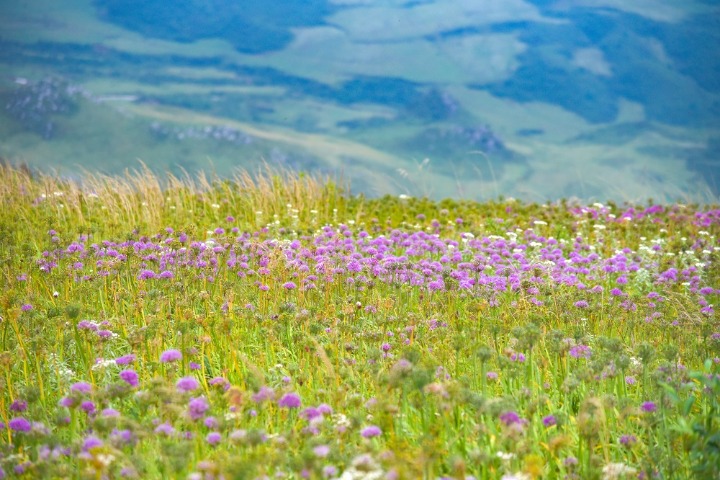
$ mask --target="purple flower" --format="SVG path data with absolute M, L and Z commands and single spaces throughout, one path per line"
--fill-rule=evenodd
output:
M 116 410 L 112 408 L 104 408 L 101 413 L 103 417 L 109 417 L 107 418 L 114 417 L 119 417 L 120 413 Z
M 87 394 L 91 393 L 92 389 L 92 385 L 88 383 L 84 382 L 78 382 L 74 384 L 73 384 L 70 389 L 73 392 L 75 392 Z
M 545 427 L 549 427 L 553 426 L 557 424 L 557 420 L 555 416 L 553 415 L 548 415 L 542 419 L 543 424 Z
M 388 352 L 391 348 L 391 345 L 388 343 L 383 343 L 381 346 L 381 350 L 384 352 Z
M 96 408 L 95 404 L 91 401 L 82 401 L 80 405 L 81 409 L 85 411 L 86 413 L 91 414 L 95 413 L 96 409 Z
M 206 417 L 203 422 L 206 427 L 212 429 L 217 428 L 219 424 L 216 418 L 211 416 L 210 417 Z
M 171 436 L 175 431 L 175 430 L 170 424 L 166 423 L 162 423 L 155 428 L 154 432 L 158 434 L 163 434 L 169 436 Z
M 63 407 L 69 408 L 73 408 L 76 404 L 76 400 L 72 397 L 64 397 L 59 401 L 59 405 Z
M 30 432 L 32 428 L 31 423 L 26 419 L 22 417 L 17 417 L 12 419 L 8 422 L 8 426 L 10 430 L 21 432 Z
M 291 290 L 296 288 L 297 287 L 295 283 L 293 282 L 287 282 L 283 284 L 283 287 L 288 290 Z
M 300 413 L 300 417 L 304 418 L 308 420 L 312 420 L 315 418 L 321 417 L 323 415 L 322 414 L 317 408 L 313 407 L 309 407 L 305 409 Z
M 209 405 L 204 397 L 198 397 L 190 400 L 188 404 L 188 408 L 191 419 L 196 420 L 202 418 L 205 412 L 209 409 Z
M 174 349 L 170 349 L 163 352 L 160 356 L 160 362 L 167 363 L 177 361 L 182 359 L 182 353 L 178 350 Z
M 21 310 L 25 312 L 33 309 L 33 306 L 30 304 L 24 304 L 21 306 Z
M 647 413 L 652 413 L 656 411 L 657 410 L 657 406 L 654 402 L 650 401 L 645 401 L 647 402 L 642 403 L 641 407 L 642 411 L 646 412 Z
M 589 305 L 587 301 L 581 300 L 576 302 L 575 303 L 574 305 L 578 308 L 587 308 Z
M 222 435 L 218 432 L 212 432 L 207 435 L 206 440 L 211 446 L 215 446 L 215 445 L 219 444 L 222 439 Z
M 183 377 L 178 380 L 176 384 L 178 390 L 182 392 L 189 392 L 195 390 L 199 387 L 199 382 L 193 377 Z
M 486 376 L 487 380 L 493 381 L 498 379 L 498 373 L 493 371 L 489 371 L 491 372 L 487 372 Z
M 365 427 L 361 432 L 362 437 L 367 438 L 371 438 L 376 437 L 382 434 L 381 430 L 378 426 L 372 425 L 371 426 Z
M 194 362 L 190 362 L 189 365 L 190 370 L 200 370 L 201 368 L 201 367 L 198 363 Z
M 82 450 L 86 452 L 94 448 L 101 447 L 103 444 L 102 440 L 92 435 L 90 435 L 84 440 Z
M 139 272 L 137 279 L 141 280 L 152 279 L 156 277 L 156 273 L 154 271 L 146 269 L 144 269 Z
M 106 339 L 112 337 L 113 333 L 109 330 L 104 329 L 98 331 L 97 334 L 100 338 Z
M 282 408 L 287 408 L 291 409 L 301 407 L 301 400 L 298 394 L 292 392 L 286 394 L 282 396 L 278 402 L 278 406 Z
M 625 379 L 626 384 L 629 385 L 634 385 L 636 384 L 636 380 L 634 376 L 626 376 Z
M 583 345 L 576 345 L 569 350 L 569 355 L 575 358 L 590 358 L 592 352 L 589 346 Z
M 111 440 L 121 445 L 129 445 L 134 443 L 134 437 L 132 431 L 128 429 L 118 430 L 114 428 L 111 434 Z
M 270 400 L 274 398 L 274 390 L 271 388 L 266 386 L 262 386 L 256 393 L 252 395 L 251 399 L 256 403 L 261 403 L 265 401 Z
M 139 383 L 138 378 L 138 374 L 133 370 L 124 370 L 119 373 L 119 377 L 128 384 L 133 387 L 137 387 Z
M 327 457 L 327 456 L 330 452 L 330 447 L 326 445 L 320 445 L 313 448 L 313 453 L 314 453 L 316 457 L 322 458 Z
M 119 365 L 127 365 L 135 361 L 137 357 L 133 354 L 128 354 L 123 356 L 122 356 L 115 359 L 116 364 Z
M 227 380 L 223 377 L 213 377 L 208 383 L 212 386 L 219 386 L 225 388 L 223 389 L 228 389 L 230 386 L 228 380 Z
M 521 423 L 521 419 L 517 413 L 513 411 L 506 411 L 501 414 L 499 418 L 507 426 L 519 423 Z
M 93 331 L 97 331 L 99 328 L 96 322 L 91 321 L 87 320 L 83 320 L 79 322 L 78 321 L 77 328 L 80 329 L 87 329 Z
M 10 406 L 10 411 L 19 413 L 24 412 L 27 408 L 27 402 L 20 400 L 14 400 Z
M 622 435 L 619 440 L 620 444 L 627 447 L 631 447 L 633 445 L 637 442 L 637 438 L 633 435 L 629 435 L 625 434 L 627 435 Z

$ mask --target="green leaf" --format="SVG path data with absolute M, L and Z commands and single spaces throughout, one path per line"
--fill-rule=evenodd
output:
M 689 415 L 695 400 L 695 396 L 690 396 L 683 404 L 682 410 L 682 414 L 686 416 Z

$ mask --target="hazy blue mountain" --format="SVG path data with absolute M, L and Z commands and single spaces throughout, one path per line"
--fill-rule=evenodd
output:
M 44 12 L 38 0 L 0 7 L 0 66 L 7 72 L 0 93 L 6 107 L 0 117 L 1 155 L 14 161 L 65 168 L 93 166 L 112 173 L 140 158 L 159 171 L 179 172 L 203 168 L 208 157 L 221 176 L 236 167 L 253 168 L 263 162 L 348 176 L 355 189 L 376 193 L 486 197 L 501 194 L 540 199 L 565 196 L 592 198 L 669 198 L 706 199 L 708 194 L 719 195 L 720 89 L 720 5 L 710 0 L 310 0 L 273 2 L 214 0 L 71 0 Z M 92 161 L 94 136 L 107 136 L 117 147 L 104 162 Z

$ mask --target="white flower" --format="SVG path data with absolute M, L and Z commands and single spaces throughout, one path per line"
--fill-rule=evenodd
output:
M 351 423 L 345 414 L 337 413 L 331 416 L 333 422 L 336 427 L 344 427 L 349 428 L 351 425 Z
M 614 480 L 619 479 L 627 475 L 631 475 L 636 473 L 638 471 L 634 468 L 628 466 L 623 463 L 611 463 L 603 467 L 603 480 Z
M 95 460 L 99 463 L 104 467 L 108 467 L 113 461 L 116 458 L 111 454 L 106 454 L 103 453 L 96 455 Z
M 111 366 L 115 366 L 116 364 L 114 359 L 103 359 L 95 363 L 90 369 L 94 371 Z
M 531 480 L 531 476 L 522 472 L 515 472 L 517 473 L 510 474 L 506 474 L 501 477 L 501 480 Z
M 370 455 L 364 454 L 353 459 L 351 466 L 344 471 L 337 480 L 378 480 L 383 478 L 384 473 L 380 467 Z
M 497 457 L 503 461 L 507 461 L 510 460 L 515 457 L 515 453 L 508 453 L 500 451 L 499 450 L 496 454 Z
M 237 412 L 227 412 L 226 414 L 225 412 L 224 418 L 228 421 L 236 420 L 241 418 L 241 415 Z

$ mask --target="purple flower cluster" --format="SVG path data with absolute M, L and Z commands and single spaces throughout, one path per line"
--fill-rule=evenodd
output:
M 8 426 L 10 430 L 18 432 L 30 432 L 32 429 L 32 424 L 26 419 L 22 417 L 17 417 L 12 419 L 8 422 Z
M 188 414 L 192 420 L 198 420 L 203 417 L 210 407 L 209 403 L 207 401 L 204 397 L 197 397 L 190 400 L 188 404 Z
M 512 411 L 507 411 L 500 414 L 499 418 L 502 423 L 508 426 L 516 424 L 520 424 L 525 423 L 516 412 Z
M 379 436 L 382 434 L 382 431 L 378 426 L 372 425 L 362 429 L 361 434 L 362 437 L 367 438 L 371 438 Z
M 642 411 L 648 413 L 654 413 L 657 409 L 657 404 L 651 401 L 647 401 L 642 403 L 641 408 Z
M 592 354 L 592 351 L 590 347 L 585 345 L 577 345 L 570 348 L 569 353 L 570 356 L 576 358 L 590 358 Z
M 713 288 L 702 284 L 698 266 L 659 270 L 656 261 L 626 247 L 606 256 L 599 255 L 581 235 L 568 242 L 539 234 L 537 226 L 505 235 L 491 235 L 477 238 L 464 232 L 459 240 L 437 236 L 440 227 L 438 222 L 434 231 L 405 231 L 396 229 L 374 237 L 366 230 L 354 230 L 347 225 L 327 226 L 314 236 L 284 244 L 274 239 L 262 240 L 258 234 L 244 233 L 231 239 L 232 234 L 221 229 L 213 240 L 192 242 L 183 234 L 177 234 L 170 229 L 164 234 L 121 242 L 88 243 L 87 235 L 74 243 L 72 248 L 44 252 L 39 264 L 47 273 L 63 262 L 73 264 L 83 261 L 96 270 L 95 275 L 87 275 L 83 266 L 73 273 L 79 281 L 117 274 L 119 266 L 138 258 L 141 266 L 136 275 L 141 280 L 156 279 L 160 281 L 190 275 L 213 282 L 221 266 L 241 278 L 248 278 L 261 292 L 276 288 L 307 290 L 317 288 L 320 282 L 332 282 L 337 276 L 361 289 L 372 283 L 405 284 L 432 292 L 448 290 L 466 290 L 491 295 L 507 291 L 526 291 L 532 304 L 541 306 L 546 302 L 538 296 L 549 287 L 568 286 L 586 294 L 603 292 L 599 284 L 609 281 L 621 287 L 627 284 L 639 270 L 651 272 L 654 284 L 688 282 L 692 291 L 708 296 Z M 631 208 L 616 216 L 586 206 L 571 212 L 581 216 L 590 212 L 609 227 L 653 215 Z M 268 265 L 279 254 L 294 278 L 278 284 L 270 281 Z M 594 303 L 591 298 L 575 301 L 576 308 L 587 309 Z M 707 244 L 697 241 L 694 247 L 700 259 Z M 627 294 L 617 287 L 611 290 L 612 297 L 626 298 Z M 650 250 L 657 254 L 664 253 L 657 243 Z M 716 221 L 703 213 L 701 223 Z M 177 249 L 178 241 L 187 246 Z M 629 302 L 625 308 L 634 308 Z
M 176 362 L 182 359 L 182 354 L 179 350 L 171 349 L 163 352 L 160 356 L 160 361 L 164 363 Z
M 125 382 L 132 387 L 138 386 L 139 382 L 139 378 L 137 373 L 133 370 L 124 370 L 119 373 L 119 377 Z
M 282 408 L 294 409 L 300 407 L 302 402 L 299 395 L 295 393 L 288 393 L 283 395 L 278 402 L 278 406 Z
M 177 389 L 181 392 L 190 392 L 198 389 L 200 385 L 198 381 L 193 377 L 183 377 L 178 380 L 176 384 Z

